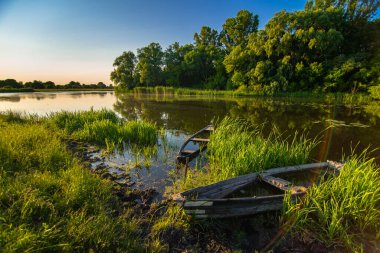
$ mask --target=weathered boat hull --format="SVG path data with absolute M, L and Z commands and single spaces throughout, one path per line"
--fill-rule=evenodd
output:
M 177 163 L 187 164 L 188 163 L 199 155 L 202 151 L 206 150 L 208 142 L 209 142 L 209 138 L 200 138 L 199 136 L 203 134 L 208 134 L 214 130 L 213 126 L 210 125 L 200 130 L 188 138 L 181 147 L 179 152 L 176 158 Z M 200 147 L 196 150 L 187 150 L 185 149 L 187 145 L 190 142 L 198 142 Z
M 337 162 L 327 161 L 327 162 L 307 164 L 270 169 L 260 173 L 253 173 L 222 181 L 209 185 L 189 190 L 176 195 L 172 198 L 182 205 L 186 213 L 200 219 L 207 218 L 221 218 L 251 215 L 264 212 L 280 210 L 283 205 L 283 201 L 286 192 L 290 192 L 293 200 L 305 194 L 307 190 L 305 187 L 295 185 L 281 178 L 276 177 L 276 175 L 287 173 L 293 173 L 316 169 L 317 168 L 324 168 L 328 169 L 330 174 L 334 175 L 338 175 L 343 165 Z M 258 181 L 280 190 L 283 194 L 255 197 L 233 198 L 224 198 L 228 195 L 250 184 Z

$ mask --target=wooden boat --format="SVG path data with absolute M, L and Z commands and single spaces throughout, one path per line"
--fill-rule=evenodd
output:
M 316 170 L 323 171 L 327 174 L 337 176 L 342 168 L 343 164 L 331 161 L 326 162 L 316 163 L 270 169 L 260 173 L 253 173 L 218 182 L 213 184 L 189 190 L 175 195 L 173 199 L 182 205 L 186 213 L 200 219 L 205 218 L 220 218 L 240 216 L 245 216 L 264 212 L 280 210 L 283 205 L 283 200 L 286 192 L 291 190 L 291 198 L 294 200 L 306 193 L 307 187 L 296 185 L 280 177 L 294 173 L 301 173 L 306 171 L 313 172 Z M 259 183 L 273 188 L 277 190 L 278 194 L 274 194 L 267 196 L 233 197 L 233 193 L 253 183 Z
M 211 125 L 208 126 L 200 130 L 188 138 L 181 147 L 176 158 L 177 162 L 179 163 L 186 164 L 192 160 L 200 154 L 200 152 L 204 151 L 207 147 L 207 145 L 209 141 L 209 136 L 212 131 L 214 131 L 214 127 Z M 196 150 L 186 149 L 188 145 L 190 142 L 194 142 L 199 144 L 199 146 Z

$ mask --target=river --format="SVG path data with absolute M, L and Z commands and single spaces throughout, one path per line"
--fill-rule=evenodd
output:
M 321 142 L 313 153 L 313 159 L 323 161 L 327 159 L 336 160 L 341 160 L 343 155 L 351 154 L 352 149 L 359 153 L 366 148 L 375 149 L 380 149 L 380 102 L 372 102 L 360 105 L 342 104 L 326 99 L 312 100 L 304 98 L 244 98 L 185 96 L 131 95 L 121 95 L 117 96 L 111 91 L 95 91 L 91 92 L 68 92 L 12 93 L 0 94 L 0 111 L 13 110 L 34 114 L 43 115 L 62 110 L 72 111 L 107 108 L 128 119 L 143 119 L 155 122 L 160 127 L 167 129 L 167 136 L 172 144 L 172 151 L 167 159 L 175 159 L 175 150 L 187 136 L 213 122 L 226 116 L 243 118 L 256 125 L 260 125 L 269 130 L 274 126 L 286 137 L 295 133 L 308 133 L 309 138 L 317 138 Z M 159 181 L 165 179 L 168 168 L 162 168 L 160 161 L 146 173 L 139 171 L 139 177 L 145 178 L 143 183 L 162 185 Z M 379 162 L 380 150 L 376 150 L 370 154 Z M 119 161 L 130 158 L 127 156 L 115 156 L 114 160 Z

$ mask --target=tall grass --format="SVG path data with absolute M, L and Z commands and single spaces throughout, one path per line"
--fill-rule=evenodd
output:
M 249 125 L 247 122 L 237 119 L 227 117 L 217 124 L 215 132 L 211 135 L 208 147 L 208 158 L 209 166 L 204 170 L 195 170 L 189 173 L 185 183 L 179 186 L 182 190 L 211 183 L 246 174 L 253 172 L 257 172 L 276 167 L 301 164 L 307 162 L 310 152 L 316 146 L 316 141 L 309 139 L 303 134 L 297 134 L 291 138 L 285 138 L 274 129 L 266 136 L 263 132 L 262 128 Z
M 128 210 L 124 210 L 122 204 L 118 198 L 112 194 L 112 182 L 100 178 L 79 164 L 66 149 L 66 145 L 55 130 L 39 122 L 26 119 L 22 121 L 14 120 L 14 115 L 1 114 L 0 135 L 0 252 L 63 252 L 118 251 L 122 252 L 131 251 L 141 251 L 138 235 L 138 220 L 130 218 Z
M 111 144 L 120 145 L 122 142 L 145 145 L 152 145 L 156 143 L 158 135 L 157 127 L 152 123 L 140 121 L 125 121 L 119 118 L 114 112 L 107 110 L 102 110 L 100 111 L 68 112 L 61 112 L 52 114 L 48 119 L 52 124 L 73 137 L 85 141 L 105 146 Z
M 109 110 L 103 109 L 99 111 L 94 111 L 92 110 L 88 111 L 72 112 L 64 111 L 56 113 L 52 113 L 49 117 L 49 121 L 51 122 L 59 128 L 64 130 L 67 134 L 71 134 L 75 132 L 84 128 L 85 124 L 89 124 L 95 122 L 103 120 L 107 120 L 111 122 L 115 123 L 119 122 L 119 119 L 115 113 Z
M 54 169 L 64 169 L 70 164 L 69 161 L 70 157 L 65 147 L 61 142 L 59 136 L 55 134 L 52 135 L 48 134 L 46 128 L 41 125 L 30 123 L 23 124 L 19 123 L 8 123 L 4 126 L 0 127 L 0 167 L 8 171 L 17 172 L 25 172 L 38 170 L 43 171 Z M 8 119 L 15 117 L 13 116 L 7 116 Z
M 365 154 L 358 156 L 352 156 L 344 166 L 339 176 L 329 179 L 317 186 L 310 188 L 306 196 L 297 203 L 291 202 L 289 196 L 286 200 L 284 206 L 284 216 L 288 222 L 296 219 L 296 223 L 291 223 L 296 231 L 306 232 L 316 239 L 322 241 L 331 246 L 342 246 L 353 251 L 363 251 L 364 247 L 361 241 L 380 240 L 380 171 L 373 159 L 366 159 Z
M 151 94 L 160 95 L 183 96 L 208 96 L 231 97 L 270 97 L 293 98 L 303 98 L 319 100 L 334 100 L 340 103 L 349 104 L 364 104 L 369 102 L 376 98 L 378 91 L 377 87 L 375 86 L 370 89 L 372 95 L 372 99 L 367 93 L 344 93 L 338 92 L 334 93 L 308 92 L 286 92 L 266 93 L 261 89 L 257 91 L 255 90 L 244 89 L 232 90 L 208 90 L 189 88 L 179 88 L 164 86 L 158 86 L 154 87 L 136 87 L 130 91 L 122 91 L 125 92 L 131 92 L 135 94 Z

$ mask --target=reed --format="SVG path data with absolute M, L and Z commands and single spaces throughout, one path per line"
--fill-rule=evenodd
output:
M 109 110 L 103 109 L 102 110 L 96 111 L 92 110 L 88 111 L 84 111 L 72 112 L 64 111 L 56 113 L 53 113 L 48 116 L 48 120 L 54 125 L 63 130 L 68 134 L 72 134 L 76 131 L 84 129 L 85 124 L 89 124 L 97 121 L 106 120 L 115 123 L 119 122 L 119 119 L 115 113 Z
M 353 251 L 363 251 L 368 241 L 379 242 L 380 236 L 380 171 L 378 165 L 375 164 L 374 159 L 366 159 L 366 152 L 358 156 L 352 156 L 344 166 L 339 176 L 330 178 L 318 185 L 313 186 L 303 198 L 296 203 L 291 202 L 289 196 L 286 199 L 284 206 L 284 219 L 294 230 L 306 233 L 316 240 L 323 241 L 326 245 L 344 247 L 348 250 Z M 367 251 L 371 251 L 367 247 Z
M 124 142 L 129 144 L 152 145 L 156 143 L 158 136 L 158 131 L 155 125 L 149 122 L 137 121 L 125 121 L 117 116 L 114 112 L 107 110 L 101 110 L 99 111 L 69 112 L 63 112 L 52 114 L 48 119 L 52 125 L 61 129 L 67 134 L 77 139 L 101 145 L 102 146 L 119 146 Z
M 378 90 L 376 86 L 372 87 L 369 91 L 373 94 L 371 98 L 368 94 L 363 92 L 355 93 L 346 93 L 338 92 L 334 93 L 328 92 L 285 92 L 267 93 L 260 90 L 251 90 L 247 89 L 239 90 L 209 90 L 189 88 L 179 88 L 164 86 L 158 86 L 154 87 L 136 87 L 130 91 L 123 91 L 123 93 L 146 94 L 177 96 L 201 96 L 224 97 L 267 97 L 288 98 L 309 99 L 327 101 L 334 101 L 338 103 L 349 104 L 366 104 L 377 98 Z

